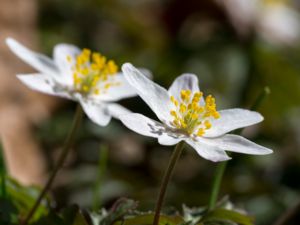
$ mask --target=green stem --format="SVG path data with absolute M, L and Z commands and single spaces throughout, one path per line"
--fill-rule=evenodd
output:
M 106 169 L 108 153 L 108 149 L 107 145 L 102 145 L 100 148 L 100 155 L 99 160 L 98 175 L 95 183 L 94 190 L 94 198 L 93 207 L 94 211 L 97 211 L 99 208 L 100 207 L 102 198 L 101 197 L 101 185 L 104 178 L 105 173 Z
M 183 150 L 184 146 L 184 142 L 182 141 L 181 140 L 176 146 L 173 152 L 170 160 L 164 175 L 161 185 L 159 194 L 156 205 L 155 209 L 155 213 L 153 223 L 153 225 L 158 225 L 159 223 L 160 212 L 163 204 L 166 191 L 168 184 L 172 175 L 172 173 L 177 162 Z
M 259 95 L 258 95 L 256 99 L 250 108 L 250 110 L 256 110 L 260 107 L 262 103 L 265 99 L 271 92 L 270 88 L 267 86 L 265 86 L 261 91 Z
M 67 137 L 61 153 L 60 157 L 49 178 L 47 182 L 30 211 L 27 216 L 21 224 L 23 225 L 27 225 L 33 216 L 44 197 L 51 187 L 52 184 L 59 170 L 60 170 L 64 163 L 67 157 L 75 138 L 75 136 L 77 129 L 78 129 L 82 119 L 83 113 L 81 106 L 78 103 L 75 115 L 73 121 L 71 129 Z
M 227 161 L 225 161 L 218 164 L 216 169 L 213 181 L 212 189 L 209 201 L 208 210 L 213 210 L 215 207 L 218 197 L 223 176 L 225 172 L 227 165 Z M 257 97 L 253 104 L 250 108 L 252 110 L 257 110 L 261 105 L 264 99 L 270 94 L 270 90 L 268 86 L 264 87 L 260 94 Z M 234 133 L 239 134 L 243 131 L 241 130 L 238 130 L 238 131 Z
M 219 163 L 217 166 L 213 182 L 212 191 L 210 197 L 208 209 L 211 210 L 215 207 L 218 197 L 221 184 L 223 175 L 224 175 L 225 170 L 227 165 L 227 161 L 226 161 Z

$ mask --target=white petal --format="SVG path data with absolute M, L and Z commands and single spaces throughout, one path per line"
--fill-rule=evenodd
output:
M 82 106 L 84 111 L 89 118 L 90 119 L 95 123 L 101 126 L 107 126 L 110 121 L 112 116 L 110 114 L 105 103 L 97 103 L 97 104 L 93 102 L 85 100 L 81 100 L 80 102 Z
M 263 119 L 262 115 L 257 112 L 252 111 L 243 109 L 241 109 L 235 108 L 237 109 L 233 109 L 223 110 L 219 111 L 220 115 L 220 118 L 215 120 L 211 120 L 212 127 L 208 130 L 206 132 L 204 136 L 207 137 L 217 137 L 236 129 L 245 127 L 261 122 Z
M 98 95 L 93 95 L 92 98 L 98 99 L 104 101 L 117 101 L 122 99 L 136 96 L 137 94 L 136 90 L 130 85 L 124 76 L 123 73 L 119 73 L 114 77 L 112 82 L 117 83 L 119 83 L 119 85 L 116 85 L 112 86 L 106 91 L 104 93 L 102 92 Z M 104 85 L 107 83 L 103 83 L 99 82 L 99 87 L 98 85 L 99 90 L 105 90 Z
M 120 119 L 125 126 L 130 129 L 142 135 L 147 136 L 153 137 L 157 137 L 162 134 L 164 129 L 162 124 L 149 118 L 137 113 L 132 113 L 120 116 Z
M 273 151 L 248 140 L 241 136 L 237 135 L 228 134 L 217 138 L 201 138 L 207 143 L 228 151 L 237 152 L 246 154 L 261 155 L 269 154 L 273 152 Z
M 176 136 L 175 134 L 170 133 L 168 134 L 162 135 L 158 137 L 158 140 L 159 144 L 169 146 L 175 145 L 176 144 L 182 140 L 184 139 L 181 138 Z
M 225 152 L 225 151 L 215 146 L 214 146 L 207 144 L 204 143 L 197 139 L 198 140 L 187 139 L 186 142 L 194 148 L 200 156 L 206 159 L 214 162 L 225 161 L 231 159 Z
M 199 89 L 198 79 L 196 75 L 192 74 L 182 74 L 182 75 L 175 79 L 168 91 L 170 95 L 175 97 L 175 98 L 179 100 L 181 98 L 180 95 L 180 91 L 183 90 L 191 90 L 192 93 L 201 91 Z M 203 97 L 202 100 L 203 102 Z
M 153 79 L 153 75 L 151 71 L 149 69 L 143 68 L 138 68 L 138 70 L 148 78 L 151 79 Z
M 178 136 L 178 135 L 167 128 L 160 123 L 156 121 L 137 113 L 131 113 L 124 115 L 120 116 L 120 119 L 125 126 L 130 129 L 142 135 L 146 136 L 155 137 L 159 139 L 159 143 L 163 145 L 173 145 L 177 143 L 183 139 L 179 137 Z
M 125 76 L 128 81 L 137 92 L 139 95 L 149 106 L 161 121 L 165 123 L 171 120 L 170 112 L 171 106 L 170 96 L 166 90 L 149 79 L 144 76 L 141 72 L 129 63 L 125 63 L 122 67 L 123 73 L 124 71 Z
M 25 75 L 21 74 L 16 77 L 23 83 L 31 89 L 37 91 L 47 94 L 48 94 L 65 98 L 72 99 L 73 99 L 68 93 L 57 86 L 58 84 L 50 77 L 43 74 L 31 74 Z
M 6 38 L 6 42 L 9 47 L 17 56 L 30 65 L 40 72 L 51 76 L 55 78 L 59 73 L 58 69 L 54 62 L 48 57 L 44 55 L 34 52 L 30 50 L 15 40 L 11 38 Z
M 76 56 L 81 53 L 80 49 L 73 45 L 67 44 L 59 44 L 55 46 L 53 54 L 54 61 L 59 69 L 62 77 L 65 79 L 65 83 L 69 84 L 67 85 L 72 85 L 73 83 L 73 73 L 72 68 L 74 65 L 76 61 Z M 71 61 L 67 61 L 67 57 L 70 57 Z
M 107 107 L 109 114 L 113 117 L 117 119 L 119 119 L 120 116 L 125 115 L 133 112 L 131 112 L 131 111 L 120 105 L 115 103 L 107 103 Z

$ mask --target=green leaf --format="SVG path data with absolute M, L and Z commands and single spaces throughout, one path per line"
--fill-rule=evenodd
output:
M 207 222 L 227 221 L 236 223 L 242 225 L 253 225 L 253 218 L 247 215 L 242 214 L 236 211 L 235 211 L 219 208 L 216 209 L 210 212 L 203 217 L 201 221 L 202 222 L 206 223 Z
M 134 216 L 124 219 L 123 221 L 114 223 L 114 225 L 152 225 L 153 223 L 154 215 L 152 212 L 151 214 L 147 214 Z M 183 224 L 184 222 L 181 216 L 170 216 L 162 215 L 160 216 L 159 225 L 174 225 Z
M 78 206 L 76 204 L 65 209 L 64 210 L 62 213 L 62 216 L 66 225 L 88 225 Z
M 120 220 L 127 214 L 134 210 L 137 206 L 137 202 L 129 199 L 123 198 L 121 199 L 119 199 L 113 206 L 108 213 L 108 214 L 101 222 L 100 220 L 100 225 L 110 225 L 114 223 L 116 221 Z
M 78 206 L 74 206 L 74 205 L 63 210 L 62 213 L 58 214 L 52 211 L 46 216 L 40 218 L 39 220 L 32 224 L 33 225 L 88 225 L 88 224 L 86 220 L 82 214 Z
M 51 212 L 46 216 L 40 218 L 40 219 L 30 225 L 67 225 L 64 221 L 60 216 L 53 212 Z
M 11 178 L 7 177 L 5 182 L 7 194 L 6 198 L 12 201 L 19 212 L 19 215 L 22 216 L 26 215 L 33 205 L 40 192 L 40 189 L 36 187 L 26 187 L 22 186 L 17 182 Z M 39 206 L 34 216 L 33 220 L 35 220 L 48 213 L 48 210 L 47 203 L 49 200 L 48 195 L 42 202 Z

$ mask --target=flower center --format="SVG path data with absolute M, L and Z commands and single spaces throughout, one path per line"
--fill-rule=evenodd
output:
M 173 117 L 173 121 L 171 123 L 173 126 L 185 132 L 189 135 L 194 134 L 197 136 L 203 136 L 206 130 L 210 129 L 212 125 L 210 121 L 213 119 L 217 119 L 221 116 L 216 109 L 215 98 L 209 95 L 205 98 L 204 104 L 200 102 L 203 95 L 203 92 L 196 92 L 192 95 L 191 90 L 181 90 L 180 95 L 180 99 L 178 100 L 172 95 L 170 99 L 176 109 L 170 111 L 171 116 Z
M 85 95 L 89 94 L 93 94 L 98 95 L 101 93 L 105 93 L 110 87 L 115 85 L 119 85 L 119 83 L 114 81 L 114 77 L 118 71 L 118 67 L 113 60 L 107 60 L 106 57 L 98 53 L 93 53 L 88 49 L 83 49 L 81 53 L 77 55 L 76 59 L 72 68 L 73 72 L 73 85 L 75 91 Z M 71 63 L 72 58 L 69 56 L 67 56 L 67 61 Z

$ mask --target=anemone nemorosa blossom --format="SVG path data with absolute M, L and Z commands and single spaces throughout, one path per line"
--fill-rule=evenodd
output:
M 118 68 L 113 60 L 108 60 L 103 56 L 98 53 L 94 53 L 87 49 L 81 50 L 75 46 L 68 44 L 59 44 L 55 46 L 53 54 L 53 60 L 46 56 L 32 51 L 11 38 L 7 38 L 6 43 L 15 54 L 38 71 L 36 74 L 20 74 L 16 76 L 31 89 L 48 94 L 62 97 L 80 102 L 84 111 L 91 120 L 99 125 L 104 126 L 108 124 L 112 117 L 118 118 L 118 115 L 130 112 L 120 105 L 112 102 L 122 99 L 135 96 L 136 92 L 127 82 L 122 73 L 118 73 Z
M 226 133 L 236 129 L 252 125 L 260 122 L 264 119 L 259 113 L 243 109 L 230 109 L 217 111 L 215 100 L 210 94 L 205 99 L 202 92 L 199 89 L 197 76 L 190 74 L 184 74 L 178 77 L 173 83 L 168 91 L 147 78 L 140 71 L 130 64 L 126 62 L 122 67 L 123 72 L 127 80 L 137 92 L 140 97 L 144 100 L 157 116 L 161 122 L 155 121 L 140 114 L 132 113 L 120 116 L 120 120 L 130 129 L 142 135 L 158 138 L 158 142 L 163 145 L 174 145 L 181 141 L 184 141 L 196 150 L 199 155 L 206 159 L 216 162 L 231 159 L 225 152 L 225 150 L 248 154 L 262 155 L 272 153 L 272 150 L 256 144 L 240 136 Z

